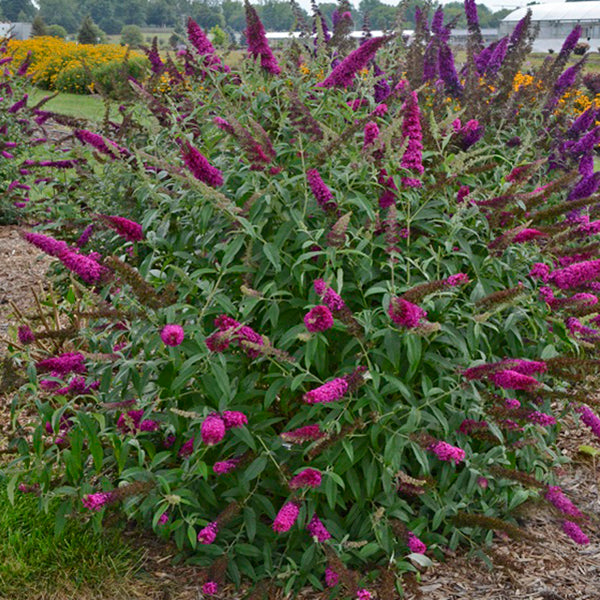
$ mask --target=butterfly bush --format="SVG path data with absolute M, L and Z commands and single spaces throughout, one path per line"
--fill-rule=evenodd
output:
M 558 428 L 570 413 L 589 435 L 599 435 L 600 422 L 591 403 L 596 391 L 600 278 L 598 217 L 593 154 L 598 138 L 594 115 L 579 116 L 573 106 L 578 76 L 567 64 L 574 45 L 571 41 L 523 84 L 531 18 L 526 16 L 506 42 L 484 48 L 475 1 L 465 4 L 473 64 L 459 65 L 450 46 L 452 19 L 419 11 L 415 42 L 405 49 L 398 36 L 368 38 L 360 46 L 345 36 L 352 16 L 340 5 L 331 41 L 317 47 L 309 36 L 282 50 L 270 48 L 255 9 L 247 5 L 249 56 L 229 70 L 198 24 L 188 21 L 189 49 L 155 67 L 170 81 L 168 90 L 155 90 L 155 80 L 131 82 L 137 101 L 121 106 L 122 119 L 94 132 L 72 123 L 76 144 L 63 149 L 41 144 L 36 158 L 22 156 L 23 128 L 43 140 L 53 114 L 22 100 L 28 86 L 5 75 L 0 127 L 6 140 L 5 197 L 21 204 L 22 237 L 47 255 L 58 300 L 45 304 L 57 326 L 35 320 L 18 324 L 13 351 L 25 382 L 13 404 L 30 415 L 32 432 L 14 432 L 15 461 L 7 467 L 15 488 L 63 499 L 59 522 L 66 510 L 87 512 L 98 525 L 106 512 L 122 514 L 170 542 L 202 569 L 203 594 L 216 595 L 222 586 L 264 582 L 292 593 L 307 585 L 330 587 L 335 598 L 378 597 L 383 570 L 397 580 L 414 571 L 413 559 L 442 559 L 448 547 L 484 545 L 490 530 L 520 531 L 512 511 L 528 498 L 544 499 L 556 513 L 556 528 L 582 544 L 590 521 L 563 493 L 556 475 Z

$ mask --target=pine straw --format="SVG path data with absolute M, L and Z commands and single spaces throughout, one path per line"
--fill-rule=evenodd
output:
M 34 298 L 30 289 L 34 288 L 38 289 L 45 278 L 45 274 L 51 261 L 52 260 L 21 238 L 16 227 L 12 226 L 0 226 L 0 338 L 7 337 L 9 323 L 13 325 L 11 301 L 24 312 L 34 305 Z M 0 359 L 4 354 L 7 346 L 0 340 Z

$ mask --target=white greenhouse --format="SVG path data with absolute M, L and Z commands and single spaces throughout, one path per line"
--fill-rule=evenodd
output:
M 600 45 L 600 1 L 552 3 L 533 5 L 517 9 L 508 15 L 501 21 L 498 33 L 499 37 L 512 33 L 515 26 L 525 15 L 529 8 L 532 13 L 532 22 L 539 26 L 539 32 L 533 47 L 534 51 L 544 52 L 551 50 L 559 51 L 563 41 L 576 25 L 580 24 L 582 28 L 580 42 L 587 42 L 590 46 L 590 50 L 597 50 Z

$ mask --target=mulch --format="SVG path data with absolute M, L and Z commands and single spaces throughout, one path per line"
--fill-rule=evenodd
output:
M 578 546 L 562 532 L 560 517 L 547 502 L 529 502 L 520 511 L 521 527 L 540 540 L 535 542 L 506 539 L 499 535 L 495 538 L 491 553 L 494 568 L 490 569 L 484 560 L 472 555 L 448 552 L 446 562 L 438 562 L 420 573 L 418 591 L 405 594 L 408 600 L 570 600 L 600 600 L 600 457 L 594 458 L 579 452 L 580 445 L 600 446 L 590 432 L 575 420 L 570 420 L 560 435 L 560 447 L 563 454 L 570 459 L 560 470 L 560 485 L 568 496 L 589 517 L 582 527 L 590 539 L 590 545 Z M 20 238 L 16 227 L 0 227 L 0 338 L 7 336 L 15 321 L 11 301 L 25 314 L 35 305 L 32 289 L 40 290 L 44 286 L 45 276 L 50 260 Z M 131 534 L 131 541 L 143 545 L 146 554 L 141 571 L 143 575 L 135 597 L 148 600 L 188 600 L 202 598 L 200 590 L 202 582 L 199 570 L 193 567 L 172 565 L 171 559 L 176 554 L 173 548 L 158 541 L 151 543 L 147 537 Z M 243 594 L 227 591 L 214 598 L 229 600 L 243 598 Z M 7 400 L 0 398 L 0 421 L 6 420 Z M 312 590 L 305 590 L 298 596 L 303 599 L 322 597 Z M 0 340 L 0 359 L 7 350 Z

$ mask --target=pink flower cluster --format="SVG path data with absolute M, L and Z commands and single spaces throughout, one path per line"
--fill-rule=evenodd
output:
M 356 600 L 372 600 L 372 594 L 367 589 L 363 588 L 357 590 Z
M 443 284 L 451 287 L 455 287 L 461 285 L 465 285 L 469 283 L 469 278 L 467 274 L 461 273 L 456 274 L 452 275 L 447 278 L 443 280 Z
M 84 282 L 91 284 L 95 284 L 105 279 L 108 273 L 107 269 L 90 256 L 88 256 L 74 252 L 66 252 L 59 257 L 59 259 L 65 267 L 80 277 Z
M 394 182 L 393 177 L 389 175 L 386 170 L 382 168 L 378 175 L 378 182 L 384 189 L 378 200 L 380 208 L 387 208 L 395 204 L 397 195 L 398 189 Z
M 576 410 L 579 412 L 581 421 L 592 430 L 593 433 L 600 439 L 600 419 L 588 406 L 584 406 Z
M 534 263 L 529 273 L 529 276 L 534 279 L 539 279 L 543 281 L 547 281 L 550 273 L 550 270 L 548 266 L 542 263 Z
M 326 403 L 338 400 L 344 396 L 348 389 L 348 384 L 346 380 L 342 378 L 336 378 L 304 394 L 303 399 L 306 402 L 310 404 L 321 403 Z
M 195 438 L 191 437 L 190 439 L 183 443 L 179 450 L 179 457 L 185 457 L 190 456 L 192 453 L 194 448 Z M 167 440 L 170 444 L 166 447 L 170 447 L 171 443 L 171 436 Z M 173 442 L 174 444 L 174 439 Z
M 305 315 L 304 320 L 305 325 L 309 332 L 313 333 L 318 332 L 322 332 L 332 327 L 334 323 L 334 318 L 329 308 L 325 305 L 318 305 L 313 308 Z
M 219 529 L 218 522 L 210 522 L 207 526 L 202 529 L 198 534 L 197 539 L 201 544 L 206 545 L 212 544 L 215 540 Z
M 329 567 L 326 567 L 325 572 L 325 582 L 327 587 L 332 588 L 336 586 L 339 582 L 339 575 L 334 570 Z
M 141 225 L 139 223 L 123 217 L 111 215 L 98 215 L 106 224 L 117 232 L 117 233 L 128 241 L 133 242 L 142 241 L 144 237 Z
M 539 291 L 541 299 L 547 303 L 552 308 L 557 308 L 570 305 L 585 306 L 591 306 L 598 303 L 598 297 L 592 294 L 584 292 L 578 293 L 566 298 L 556 298 L 552 289 L 547 286 L 542 286 Z
M 212 596 L 217 594 L 218 592 L 218 583 L 214 581 L 209 581 L 205 583 L 204 583 L 202 587 L 202 594 L 206 595 L 207 596 Z
M 31 329 L 27 325 L 23 325 L 18 327 L 18 338 L 20 343 L 24 345 L 29 345 L 35 341 L 35 335 Z
M 194 177 L 207 185 L 215 188 L 223 185 L 223 177 L 221 171 L 211 165 L 207 159 L 193 146 L 186 140 L 180 141 L 182 159 Z
M 204 58 L 207 64 L 214 69 L 224 72 L 229 72 L 230 68 L 226 65 L 222 65 L 220 58 L 216 55 L 214 47 L 200 26 L 190 17 L 188 17 L 187 26 L 188 39 L 199 55 Z
M 82 499 L 82 504 L 90 510 L 97 511 L 101 510 L 104 506 L 112 501 L 114 496 L 112 492 L 102 492 L 98 493 L 90 494 L 85 495 Z
M 216 475 L 220 475 L 225 474 L 235 469 L 240 461 L 240 460 L 236 458 L 232 458 L 224 461 L 215 462 L 213 466 L 213 471 Z
M 315 291 L 322 299 L 327 307 L 333 312 L 340 311 L 346 308 L 346 305 L 342 298 L 322 279 L 316 279 L 313 283 Z
M 574 317 L 570 317 L 566 319 L 565 324 L 570 334 L 576 337 L 580 336 L 584 339 L 597 336 L 599 332 L 598 330 L 589 327 L 585 325 L 578 319 Z
M 422 162 L 422 134 L 420 118 L 420 111 L 418 103 L 418 97 L 416 92 L 412 92 L 404 107 L 404 117 L 402 125 L 402 133 L 405 139 L 408 138 L 408 143 L 401 162 L 401 168 L 411 171 L 420 175 L 425 171 Z M 422 184 L 420 180 L 408 177 L 404 177 L 402 183 L 408 187 L 421 187 Z
M 364 135 L 363 150 L 374 144 L 380 133 L 378 125 L 374 121 L 370 121 L 365 124 L 364 130 Z
M 558 486 L 549 486 L 544 498 L 555 506 L 560 512 L 570 517 L 579 518 L 583 517 L 582 513 L 574 505 L 564 494 L 563 490 Z
M 410 532 L 408 534 L 408 544 L 409 550 L 413 553 L 423 554 L 427 551 L 427 547 L 414 533 Z
M 504 360 L 492 363 L 487 363 L 466 369 L 463 374 L 468 380 L 481 379 L 489 376 L 500 371 L 510 370 L 525 375 L 530 375 L 534 373 L 542 373 L 547 370 L 547 366 L 545 362 L 541 361 L 535 361 L 523 359 L 504 359 Z
M 86 256 L 73 251 L 66 243 L 42 234 L 28 232 L 21 235 L 25 240 L 34 245 L 47 254 L 57 258 L 70 270 L 79 276 L 87 283 L 95 284 L 105 278 L 109 271 L 103 266 L 98 263 L 96 259 L 91 256 Z
M 396 324 L 409 329 L 414 328 L 420 325 L 422 320 L 427 317 L 427 312 L 417 305 L 397 296 L 396 298 L 392 298 L 388 309 L 388 313 L 393 322 Z
M 209 446 L 219 443 L 223 438 L 225 434 L 225 425 L 223 420 L 220 416 L 215 414 L 216 415 L 210 415 L 206 417 L 201 426 L 201 436 L 203 443 Z
M 315 513 L 310 521 L 306 527 L 307 530 L 311 536 L 317 538 L 318 542 L 322 543 L 326 541 L 332 537 L 330 533 Z
M 443 441 L 436 441 L 429 445 L 427 449 L 436 455 L 441 460 L 454 463 L 455 465 L 461 462 L 465 459 L 465 453 L 461 448 L 455 447 Z
M 175 324 L 169 324 L 164 326 L 160 334 L 161 339 L 165 345 L 173 347 L 178 346 L 183 342 L 184 338 L 184 332 L 183 328 L 179 325 Z
M 203 443 L 210 446 L 219 443 L 223 438 L 227 430 L 234 428 L 239 428 L 247 424 L 248 421 L 246 415 L 237 411 L 225 411 L 221 414 L 215 413 L 207 416 L 201 426 L 201 435 Z
M 332 212 L 336 210 L 338 206 L 337 203 L 334 199 L 333 194 L 322 179 L 317 169 L 310 169 L 306 171 L 306 179 L 312 193 L 320 207 L 327 212 Z
M 36 369 L 41 372 L 51 372 L 53 376 L 59 377 L 71 373 L 85 373 L 86 369 L 84 356 L 80 353 L 76 352 L 71 352 L 67 353 L 64 353 L 58 356 L 42 360 L 36 363 Z
M 318 488 L 321 484 L 322 478 L 320 471 L 310 468 L 306 468 L 292 478 L 289 482 L 290 489 L 296 489 L 304 487 Z
M 549 274 L 548 281 L 555 285 L 560 289 L 569 289 L 579 287 L 600 277 L 600 259 L 596 260 L 575 263 L 567 267 L 553 271 Z
M 79 394 L 88 394 L 98 389 L 100 385 L 100 381 L 93 381 L 88 385 L 84 377 L 73 377 L 66 386 L 55 388 L 51 390 L 56 395 Z M 42 380 L 39 384 L 43 387 L 46 380 Z M 57 382 L 50 382 L 53 384 Z
M 356 49 L 349 54 L 339 63 L 334 68 L 325 80 L 318 84 L 319 87 L 341 87 L 346 88 L 352 85 L 356 75 L 362 68 L 366 67 L 371 60 L 375 55 L 380 47 L 388 41 L 388 36 L 374 37 L 367 39 Z
M 117 428 L 124 434 L 130 433 L 138 431 L 145 432 L 151 432 L 155 431 L 160 427 L 160 423 L 154 420 L 146 419 L 142 421 L 142 417 L 144 413 L 144 410 L 132 410 L 120 415 L 117 421 Z
M 22 233 L 22 237 L 27 241 L 42 251 L 50 256 L 59 257 L 63 254 L 70 251 L 69 246 L 64 242 L 42 234 L 31 232 Z
M 570 521 L 564 521 L 562 527 L 564 532 L 574 541 L 578 544 L 583 545 L 589 545 L 589 539 L 582 531 L 577 524 Z
M 276 533 L 281 533 L 289 531 L 296 521 L 299 514 L 299 505 L 295 502 L 288 502 L 281 507 L 273 523 L 272 528 Z
M 114 142 L 103 137 L 88 130 L 79 129 L 74 131 L 74 135 L 80 142 L 91 146 L 96 150 L 108 156 L 114 161 L 117 157 L 126 158 L 132 155 L 127 149 L 118 145 Z
M 546 414 L 539 411 L 534 411 L 530 413 L 526 417 L 530 422 L 546 427 L 551 426 L 556 424 L 556 418 L 551 415 Z
M 214 323 L 218 330 L 206 338 L 205 342 L 210 351 L 215 352 L 222 352 L 228 348 L 231 342 L 236 342 L 246 353 L 249 357 L 254 358 L 260 355 L 260 350 L 249 347 L 244 344 L 248 342 L 254 345 L 260 346 L 264 345 L 264 341 L 260 335 L 248 326 L 244 326 L 240 323 L 227 315 L 221 315 L 216 318 Z
M 539 237 L 548 237 L 544 233 L 536 229 L 530 228 L 525 228 L 518 232 L 511 240 L 516 243 L 521 243 L 525 242 L 530 241 Z
M 320 430 L 320 425 L 316 424 L 307 425 L 291 431 L 282 433 L 280 436 L 284 441 L 291 443 L 302 443 L 308 441 L 315 441 L 325 436 L 325 433 Z
M 247 29 L 244 32 L 246 36 L 248 48 L 248 53 L 255 59 L 260 58 L 261 67 L 269 73 L 277 75 L 282 71 L 268 43 L 264 27 L 256 11 L 247 1 L 245 5 Z
M 509 369 L 490 374 L 489 379 L 495 385 L 504 389 L 519 390 L 531 391 L 542 384 L 534 378 L 523 374 L 515 370 Z

